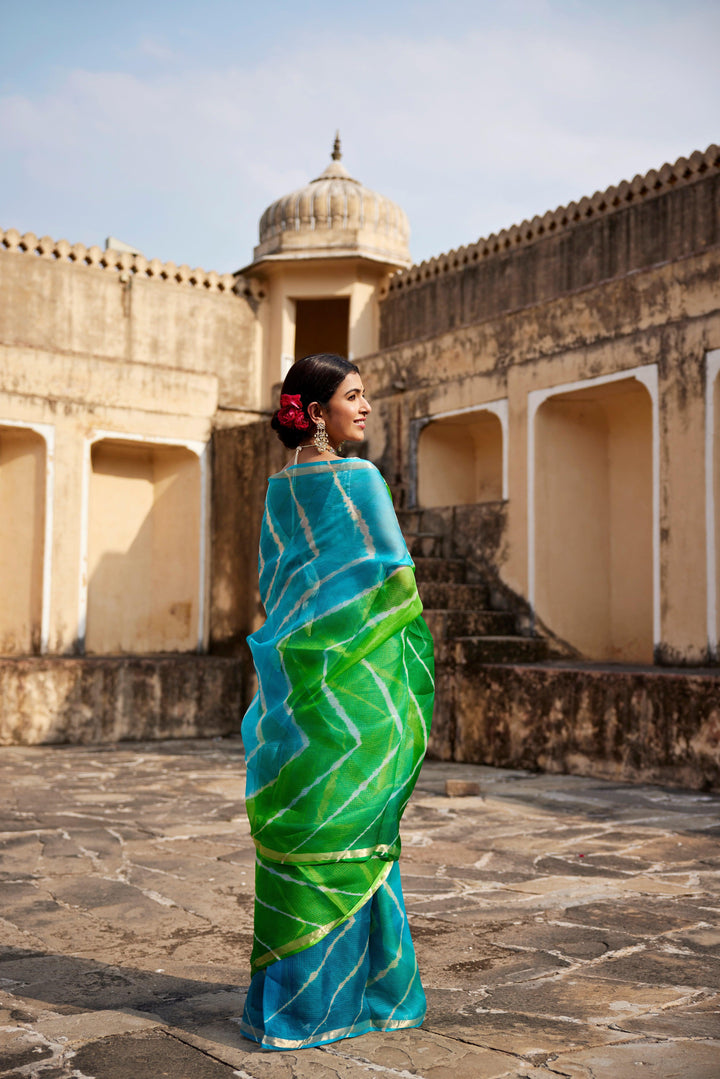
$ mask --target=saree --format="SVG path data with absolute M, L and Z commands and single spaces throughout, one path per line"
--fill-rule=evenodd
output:
M 241 724 L 247 764 L 246 805 L 256 851 L 254 931 L 250 989 L 241 1025 L 243 1034 L 271 1048 L 299 1048 L 379 1029 L 420 1025 L 425 1005 L 399 882 L 400 820 L 418 776 L 427 745 L 433 698 L 433 652 L 414 578 L 414 568 L 397 521 L 387 485 L 374 465 L 355 458 L 295 465 L 269 478 L 260 545 L 260 591 L 267 618 L 261 628 L 249 637 L 259 688 Z

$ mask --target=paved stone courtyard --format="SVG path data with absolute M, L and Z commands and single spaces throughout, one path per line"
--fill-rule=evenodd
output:
M 3 749 L 0 761 L 0 945 L 0 1075 L 44 1079 L 232 1079 L 412 1079 L 558 1079 L 717 1079 L 720 1075 L 720 796 L 428 761 L 404 822 L 403 880 L 430 1011 L 423 1029 L 364 1037 L 302 1052 L 270 1053 L 241 1038 L 237 1025 L 247 984 L 252 918 L 253 855 L 243 808 L 243 747 L 231 740 Z M 480 796 L 447 797 L 447 779 L 479 781 Z

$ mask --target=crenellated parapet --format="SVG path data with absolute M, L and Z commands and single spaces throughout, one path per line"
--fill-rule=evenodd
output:
M 88 247 L 81 243 L 71 244 L 65 239 L 56 241 L 47 236 L 39 238 L 33 233 L 20 234 L 17 229 L 0 230 L 0 250 L 31 255 L 48 260 L 58 261 L 118 273 L 123 281 L 132 277 L 163 281 L 172 284 L 205 290 L 212 293 L 232 293 L 237 279 L 231 274 L 219 274 L 214 271 L 208 272 L 200 268 L 191 269 L 188 265 L 177 266 L 173 261 L 163 263 L 158 259 L 148 260 L 142 255 L 103 249 L 95 245 Z
M 467 267 L 498 255 L 502 255 L 568 231 L 579 224 L 607 216 L 700 180 L 710 172 L 720 172 L 720 147 L 713 144 L 704 152 L 696 151 L 689 158 L 681 157 L 673 164 L 666 163 L 658 170 L 652 169 L 644 176 L 636 175 L 632 181 L 624 181 L 603 191 L 535 217 L 466 246 L 461 247 L 422 262 L 396 274 L 389 284 L 388 291 L 395 294 L 423 285 L 429 280 L 463 271 Z
M 596 194 L 399 273 L 390 280 L 381 304 L 379 339 L 381 349 L 465 327 L 566 296 L 661 265 L 696 256 L 720 246 L 720 149 L 714 145 L 705 150 Z

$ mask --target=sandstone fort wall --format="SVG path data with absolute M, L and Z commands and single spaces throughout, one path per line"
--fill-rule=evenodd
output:
M 708 150 L 613 187 L 469 245 L 414 266 L 392 278 L 382 309 L 381 348 L 433 335 L 552 299 L 650 266 L 679 259 L 720 243 L 720 149 L 713 145 Z

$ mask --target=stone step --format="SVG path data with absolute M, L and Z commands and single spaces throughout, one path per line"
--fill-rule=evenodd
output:
M 513 636 L 474 636 L 454 638 L 452 653 L 456 666 L 475 667 L 489 663 L 528 663 L 541 662 L 547 658 L 549 649 L 547 640 L 540 638 Z
M 404 535 L 409 552 L 414 559 L 422 557 L 443 557 L 445 546 L 445 537 L 436 533 L 430 532 L 405 532 Z
M 516 631 L 516 622 L 514 613 L 488 610 L 455 611 L 425 610 L 423 614 L 433 634 L 436 639 L 446 638 L 488 636 L 512 636 Z
M 417 532 L 421 527 L 422 510 L 397 509 L 396 515 L 403 532 Z
M 442 582 L 419 580 L 418 589 L 424 607 L 431 609 L 462 611 L 485 610 L 489 605 L 489 588 L 485 585 Z
M 461 560 L 451 560 L 438 557 L 420 557 L 414 559 L 416 580 L 421 581 L 452 582 L 456 583 L 465 581 L 466 575 L 466 563 Z

